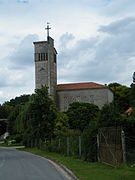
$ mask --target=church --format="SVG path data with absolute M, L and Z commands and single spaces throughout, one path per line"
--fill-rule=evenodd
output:
M 48 87 L 48 92 L 50 96 L 56 104 L 57 108 L 61 111 L 63 112 L 68 110 L 69 105 L 73 102 L 78 102 L 91 103 L 96 105 L 101 109 L 104 105 L 112 102 L 113 100 L 113 94 L 112 92 L 107 86 L 93 82 L 74 83 L 68 84 L 57 84 L 57 52 L 54 46 L 54 41 L 49 35 L 49 30 L 50 28 L 48 23 L 46 28 L 47 32 L 47 41 L 43 41 L 33 42 L 34 46 L 34 51 L 35 71 L 35 83 L 36 89 L 40 89 L 42 85 L 44 85 Z

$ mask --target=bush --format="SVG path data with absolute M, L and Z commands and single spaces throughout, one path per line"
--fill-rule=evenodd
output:
M 94 162 L 97 161 L 97 123 L 96 119 L 94 120 L 89 124 L 88 128 L 84 130 L 82 137 L 82 148 L 83 146 L 82 152 L 82 156 L 83 160 Z

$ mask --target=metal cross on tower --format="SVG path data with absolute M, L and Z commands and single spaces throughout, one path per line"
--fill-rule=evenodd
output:
M 47 22 L 47 27 L 44 29 L 47 30 L 47 40 L 49 36 L 49 31 L 51 28 L 49 26 L 50 23 Z

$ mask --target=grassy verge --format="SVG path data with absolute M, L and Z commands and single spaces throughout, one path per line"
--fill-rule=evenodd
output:
M 18 143 L 19 144 L 15 143 L 17 144 L 12 144 L 8 145 L 7 143 L 2 143 L 1 145 L 0 143 L 0 147 L 9 147 L 22 146 L 22 144 Z
M 72 157 L 66 157 L 60 154 L 52 152 L 46 152 L 42 150 L 40 150 L 36 148 L 26 148 L 22 150 L 24 150 L 32 153 L 37 154 L 41 156 L 46 157 L 50 159 L 54 160 L 64 165 L 68 168 L 81 180 L 135 180 L 135 167 L 130 167 L 123 165 L 121 167 L 117 168 L 113 168 L 109 166 L 101 164 L 102 163 L 90 163 L 82 161 L 83 160 L 76 159 Z

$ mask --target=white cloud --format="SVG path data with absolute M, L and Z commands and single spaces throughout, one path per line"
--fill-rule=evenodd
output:
M 20 43 L 18 46 L 11 55 L 10 57 L 9 55 L 10 65 L 8 65 L 12 68 L 22 69 L 34 65 L 33 57 L 34 55 L 33 46 L 33 42 L 37 40 L 38 40 L 38 36 L 36 35 L 27 35 Z
M 34 71 L 33 48 L 33 41 L 38 39 L 38 35 L 41 40 L 46 40 L 46 33 L 44 29 L 48 20 L 51 24 L 51 28 L 50 35 L 54 38 L 57 51 L 58 51 L 58 82 L 69 82 L 74 81 L 78 82 L 83 81 L 94 81 L 102 83 L 107 83 L 113 81 L 117 81 L 121 83 L 128 84 L 131 82 L 135 64 L 135 53 L 134 49 L 135 45 L 135 38 L 134 34 L 135 24 L 135 0 L 81 0 L 77 1 L 43 0 L 11 0 L 0 0 L 0 36 L 1 40 L 0 49 L 0 71 L 1 75 L 0 82 L 0 92 L 3 92 L 3 98 L 1 93 L 0 101 L 1 102 L 15 96 L 34 91 Z
M 94 39 L 87 39 L 77 42 L 73 49 L 66 49 L 60 53 L 59 61 L 59 82 L 68 81 L 66 82 L 91 81 L 96 81 L 102 83 L 106 83 L 114 81 L 117 81 L 121 83 L 126 83 L 128 86 L 132 82 L 131 78 L 134 71 L 135 63 L 134 59 L 135 55 L 135 38 L 134 34 L 135 24 L 135 18 L 127 18 L 113 22 L 108 25 L 102 26 L 99 30 L 104 33 L 109 33 L 109 35 L 102 39 L 102 34 Z M 130 73 L 129 71 L 130 68 Z
M 102 14 L 109 16 L 121 17 L 125 17 L 131 15 L 135 15 L 135 10 L 134 12 L 135 6 L 135 1 L 133 0 L 110 0 L 110 4 L 109 2 L 108 4 L 105 8 L 101 10 Z
M 4 92 L 3 97 L 0 97 L 0 101 L 3 102 L 4 98 L 6 100 L 9 98 L 14 97 L 17 95 L 21 94 L 30 93 L 34 91 L 34 60 L 33 45 L 33 41 L 37 40 L 39 36 L 35 35 L 28 35 L 17 45 L 13 51 L 11 51 L 10 55 L 8 55 L 0 60 L 0 65 L 1 63 L 0 70 L 1 77 L 0 80 L 0 91 L 3 92 Z

